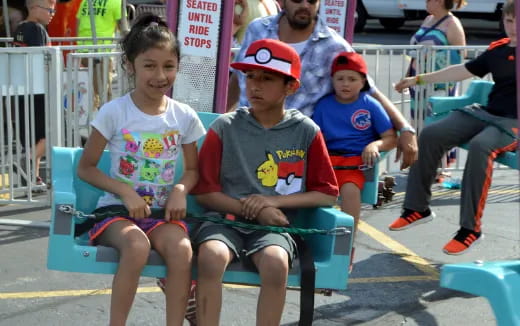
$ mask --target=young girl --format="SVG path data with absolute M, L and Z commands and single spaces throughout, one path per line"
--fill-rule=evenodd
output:
M 355 221 L 355 230 L 359 221 L 361 205 L 361 192 L 365 181 L 365 177 L 361 167 L 371 167 L 377 163 L 380 151 L 387 151 L 392 149 L 397 145 L 396 133 L 388 115 L 379 103 L 365 92 L 369 87 L 367 80 L 367 66 L 362 56 L 354 52 L 342 52 L 335 57 L 332 64 L 331 70 L 334 93 L 324 97 L 316 104 L 313 119 L 320 127 L 323 133 L 340 190 L 341 200 L 341 210 L 352 216 Z M 354 248 L 352 248 L 349 270 L 352 270 Z
M 152 247 L 163 257 L 167 266 L 166 307 L 167 325 L 182 325 L 187 302 L 190 279 L 192 252 L 186 226 L 182 220 L 186 214 L 186 196 L 198 180 L 198 167 L 196 142 L 206 131 L 193 108 L 168 98 L 165 94 L 173 85 L 178 70 L 179 56 L 179 44 L 164 21 L 153 15 L 140 17 L 121 43 L 124 67 L 135 82 L 135 88 L 129 93 L 102 106 L 92 125 L 93 129 L 78 167 L 78 176 L 87 182 L 106 191 L 97 204 L 98 209 L 111 205 L 124 205 L 129 212 L 128 216 L 112 216 L 98 223 L 89 231 L 90 240 L 95 244 L 115 247 L 120 253 L 120 265 L 113 279 L 110 318 L 110 325 L 125 325 L 136 291 L 141 271 L 146 263 Z M 110 176 L 104 174 L 96 166 L 107 144 L 110 151 L 111 159 Z M 173 170 L 182 150 L 184 160 L 184 173 L 179 182 L 174 184 Z M 164 219 L 150 219 L 151 207 L 161 207 L 165 208 Z

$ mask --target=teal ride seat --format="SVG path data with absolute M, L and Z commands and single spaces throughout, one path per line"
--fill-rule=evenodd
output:
M 520 260 L 513 261 L 500 261 L 477 263 L 450 264 L 444 265 L 441 269 L 440 284 L 442 287 L 465 292 L 475 295 L 485 297 L 489 302 L 493 310 L 498 326 L 505 326 L 520 325 Z
M 429 103 L 432 111 L 432 115 L 426 118 L 425 123 L 426 124 L 439 120 L 445 117 L 454 109 L 463 107 L 475 103 L 479 103 L 483 105 L 487 105 L 489 92 L 490 93 L 494 83 L 486 80 L 472 80 L 466 92 L 461 96 L 452 97 L 436 96 L 429 98 Z M 506 152 L 497 156 L 495 161 L 514 169 L 519 169 L 519 165 L 517 152 Z M 468 149 L 467 144 L 462 144 L 461 148 Z
M 47 267 L 52 270 L 72 272 L 114 274 L 117 269 L 119 259 L 117 251 L 110 247 L 90 245 L 86 236 L 74 236 L 75 225 L 85 222 L 81 218 L 72 216 L 60 210 L 61 205 L 69 205 L 81 212 L 90 213 L 95 209 L 98 199 L 104 192 L 79 179 L 76 171 L 83 149 L 77 148 L 53 147 L 52 152 L 52 187 L 53 195 L 51 224 L 49 236 Z M 353 218 L 335 208 L 325 208 L 300 209 L 296 218 L 291 223 L 295 227 L 332 230 L 338 228 L 344 228 L 351 232 L 344 235 L 322 235 L 316 234 L 304 236 L 307 244 L 313 251 L 316 274 L 316 289 L 346 290 L 348 279 L 348 269 L 352 244 Z M 254 271 L 245 269 L 240 262 L 233 262 L 224 274 L 224 282 L 229 283 L 259 285 L 260 281 L 258 274 Z M 152 277 L 165 277 L 166 268 L 161 257 L 153 249 L 141 275 Z M 300 267 L 297 259 L 290 271 L 288 281 L 289 287 L 300 287 Z M 193 214 L 200 214 L 204 211 L 196 202 L 192 195 L 188 197 L 188 211 Z M 98 165 L 101 170 L 108 174 L 110 163 L 109 152 L 104 152 Z M 219 114 L 199 112 L 199 115 L 206 129 Z M 181 176 L 182 160 L 178 160 L 176 176 Z M 377 187 L 372 189 L 377 196 Z M 194 266 L 194 277 L 196 277 L 196 266 Z

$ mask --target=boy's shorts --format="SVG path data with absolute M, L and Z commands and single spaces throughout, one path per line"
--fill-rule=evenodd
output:
M 358 169 L 338 169 L 334 168 L 335 175 L 338 183 L 339 187 L 347 183 L 354 183 L 362 191 L 365 181 L 365 176 L 363 171 Z M 351 156 L 347 157 L 330 155 L 331 162 L 333 167 L 342 166 L 359 166 L 363 164 L 361 156 Z
M 219 224 L 211 222 L 204 222 L 198 229 L 193 232 L 192 242 L 195 250 L 204 242 L 211 240 L 217 240 L 223 242 L 235 255 L 235 257 L 244 262 L 248 267 L 255 268 L 250 258 L 251 255 L 269 246 L 275 245 L 281 247 L 287 252 L 289 259 L 289 267 L 291 267 L 297 253 L 296 244 L 290 235 L 286 233 L 276 233 L 258 230 L 254 230 L 246 229 Z
M 138 219 L 125 216 L 114 216 L 112 217 L 108 217 L 97 223 L 90 229 L 88 233 L 90 242 L 94 244 L 96 239 L 100 236 L 107 227 L 116 221 L 125 220 L 129 221 L 133 223 L 142 230 L 148 236 L 156 228 L 161 225 L 168 223 L 177 225 L 183 229 L 188 234 L 188 229 L 186 223 L 183 221 L 173 220 L 167 221 L 163 219 L 145 218 L 140 218 Z

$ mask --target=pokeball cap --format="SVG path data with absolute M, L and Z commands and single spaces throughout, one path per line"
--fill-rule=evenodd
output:
M 247 50 L 243 61 L 232 63 L 230 66 L 238 70 L 245 71 L 255 69 L 260 69 L 279 73 L 293 78 L 297 81 L 299 86 L 300 81 L 301 65 L 300 59 L 298 53 L 289 45 L 278 40 L 270 39 L 262 39 L 251 43 Z

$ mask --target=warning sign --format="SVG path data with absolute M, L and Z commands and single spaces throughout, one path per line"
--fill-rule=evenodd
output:
M 221 0 L 206 0 L 202 1 L 196 0 L 186 0 L 182 2 L 181 13 L 179 20 L 179 31 L 178 35 L 181 46 L 182 55 L 188 55 L 208 57 L 216 57 L 218 48 L 218 30 L 220 18 Z
M 337 32 L 342 36 L 345 36 L 345 20 L 347 12 L 347 0 L 322 0 L 320 8 L 320 14 L 323 19 L 329 27 L 333 29 Z

